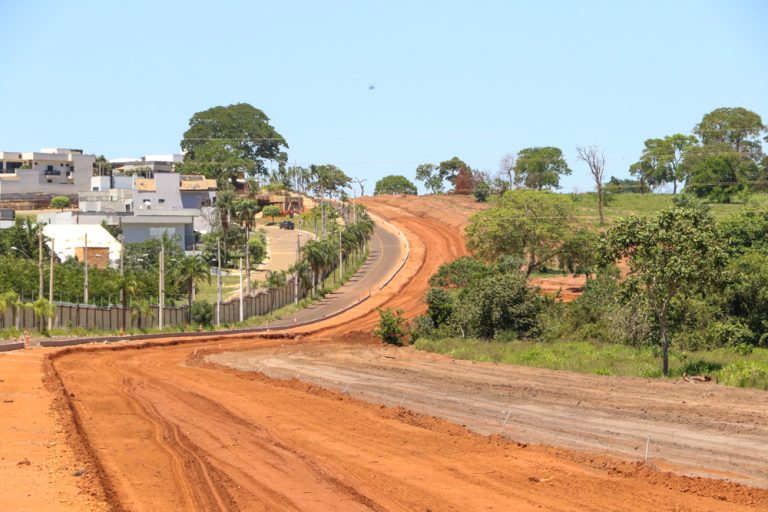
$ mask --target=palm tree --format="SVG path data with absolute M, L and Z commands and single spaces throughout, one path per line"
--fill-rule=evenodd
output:
M 271 305 L 270 312 L 274 312 L 274 298 L 275 294 L 274 291 L 286 285 L 286 276 L 284 271 L 267 271 L 266 276 L 266 284 L 271 293 L 270 292 L 271 301 Z
M 289 269 L 289 272 L 294 274 L 300 286 L 305 290 L 309 290 L 312 285 L 312 271 L 310 266 L 306 259 L 300 259 L 293 264 Z M 298 293 L 296 299 L 298 302 Z
M 56 307 L 44 297 L 40 297 L 35 302 L 31 304 L 33 310 L 39 323 L 39 330 L 42 335 L 48 335 L 47 323 L 48 319 L 53 317 L 55 315 Z
M 5 310 L 10 307 L 12 314 L 12 322 L 15 328 L 19 330 L 20 311 L 23 306 L 23 303 L 20 299 L 18 294 L 15 291 L 11 290 L 0 295 L 0 316 L 3 320 L 3 327 L 5 327 L 4 322 L 5 315 L 4 314 Z
M 138 318 L 138 325 L 139 329 L 145 328 L 146 321 L 150 319 L 154 318 L 155 314 L 148 299 L 142 299 L 135 302 L 135 309 L 132 310 L 132 317 Z
M 318 277 L 322 271 L 329 262 L 329 255 L 327 249 L 327 244 L 316 240 L 309 240 L 304 246 L 302 250 L 303 254 L 311 268 L 312 272 L 312 289 L 315 293 L 318 283 Z
M 245 179 L 245 188 L 247 197 L 252 199 L 256 197 L 259 193 L 261 185 L 256 177 L 250 176 Z
M 127 318 L 129 298 L 137 295 L 139 288 L 139 284 L 136 278 L 131 274 L 126 274 L 119 277 L 119 287 L 122 291 L 122 328 L 124 332 L 127 327 Z
M 189 320 L 191 324 L 191 309 L 195 298 L 196 284 L 203 281 L 211 282 L 211 277 L 210 268 L 207 262 L 199 255 L 193 256 L 185 256 L 178 261 L 175 267 L 175 282 L 177 286 L 181 286 L 186 289 L 188 297 L 188 309 Z
M 244 199 L 235 203 L 234 206 L 239 223 L 246 229 L 245 256 L 247 283 L 247 294 L 251 296 L 251 268 L 249 244 L 250 238 L 250 231 L 253 226 L 254 218 L 255 214 L 259 212 L 261 208 L 255 200 L 249 199 Z

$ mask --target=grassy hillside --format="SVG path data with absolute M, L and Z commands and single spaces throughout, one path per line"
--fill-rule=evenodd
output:
M 604 210 L 606 225 L 613 225 L 618 219 L 632 215 L 650 215 L 673 204 L 673 196 L 669 194 L 655 194 L 621 193 L 608 196 L 608 203 Z M 753 209 L 765 209 L 768 205 L 768 194 L 755 194 L 745 202 L 726 204 L 711 204 L 710 207 L 713 214 L 716 218 L 723 218 L 735 212 Z M 599 224 L 596 193 L 570 194 L 576 206 L 577 217 L 585 223 L 596 226 Z

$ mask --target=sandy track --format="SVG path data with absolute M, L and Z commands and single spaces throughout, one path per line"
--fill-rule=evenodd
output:
M 94 471 L 102 471 L 104 490 L 115 510 L 677 510 L 768 510 L 768 492 L 723 481 L 683 477 L 657 471 L 645 465 L 539 446 L 523 446 L 498 437 L 483 437 L 448 422 L 400 409 L 369 404 L 295 380 L 283 382 L 204 363 L 202 357 L 207 351 L 254 350 L 276 351 L 283 345 L 300 347 L 301 341 L 253 339 L 246 341 L 238 339 L 134 349 L 128 346 L 85 348 L 60 353 L 50 370 L 60 377 L 86 445 L 81 457 L 91 457 Z M 463 239 L 457 225 L 437 219 L 438 212 L 410 213 L 411 206 L 395 200 L 369 204 L 372 210 L 399 226 L 411 241 L 412 260 L 389 287 L 365 303 L 365 308 L 352 310 L 315 328 L 322 336 L 361 342 L 375 322 L 374 306 L 401 307 L 411 313 L 419 311 L 428 276 L 442 263 L 464 253 Z

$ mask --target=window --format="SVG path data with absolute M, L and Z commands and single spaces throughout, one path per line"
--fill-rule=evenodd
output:
M 165 203 L 165 199 L 163 198 L 161 198 L 158 200 L 159 204 L 163 204 Z

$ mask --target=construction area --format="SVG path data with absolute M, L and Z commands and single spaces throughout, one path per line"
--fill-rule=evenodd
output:
M 768 404 L 762 391 L 680 381 L 584 375 L 522 367 L 460 361 L 407 348 L 384 347 L 370 334 L 378 321 L 377 307 L 402 308 L 410 317 L 421 312 L 429 277 L 443 264 L 465 254 L 464 231 L 469 216 L 483 206 L 464 196 L 406 197 L 388 196 L 362 199 L 382 230 L 372 259 L 352 285 L 341 314 L 311 313 L 293 328 L 289 321 L 258 333 L 212 334 L 208 337 L 166 337 L 153 340 L 0 353 L 0 425 L 5 439 L 0 447 L 0 510 L 133 511 L 177 510 L 414 511 L 536 510 L 745 511 L 768 510 Z

